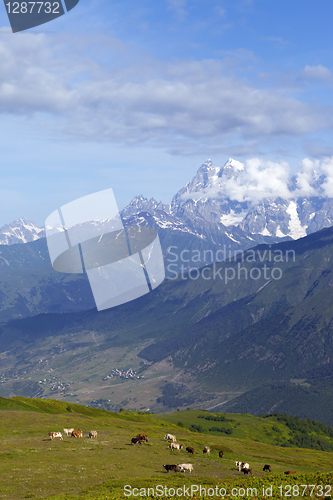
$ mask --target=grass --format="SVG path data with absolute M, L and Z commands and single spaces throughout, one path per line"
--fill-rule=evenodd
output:
M 207 487 L 224 486 L 229 489 L 238 485 L 253 486 L 262 489 L 263 485 L 301 484 L 332 484 L 333 480 L 331 471 L 333 454 L 315 450 L 279 447 L 265 441 L 270 428 L 265 420 L 245 415 L 226 415 L 235 422 L 227 422 L 239 429 L 239 437 L 191 432 L 186 428 L 195 418 L 206 425 L 225 424 L 198 418 L 201 414 L 211 415 L 207 412 L 178 412 L 168 415 L 151 415 L 138 412 L 128 412 L 114 413 L 52 400 L 31 400 L 23 398 L 13 398 L 9 400 L 0 399 L 0 414 L 2 435 L 0 457 L 1 470 L 0 499 L 46 498 L 55 500 L 78 499 L 100 500 L 124 498 L 124 485 L 145 488 L 163 485 L 171 488 L 200 484 Z M 195 456 L 189 456 L 185 451 L 172 453 L 163 437 L 168 432 L 175 434 L 178 442 L 195 448 Z M 58 440 L 50 441 L 48 432 L 61 430 L 65 427 L 73 427 L 84 432 L 84 439 L 75 439 L 65 436 L 63 441 Z M 164 463 L 194 463 L 194 472 L 190 475 L 166 473 L 163 468 Z M 241 477 L 235 466 L 235 460 L 247 460 L 255 472 L 253 477 Z M 149 443 L 134 446 L 130 444 L 131 437 L 141 432 L 149 435 Z M 274 472 L 266 478 L 262 470 L 264 463 L 270 463 Z M 89 430 L 98 430 L 98 439 L 87 439 Z M 206 444 L 212 448 L 211 456 L 203 455 L 202 450 Z M 296 470 L 298 475 L 285 478 L 285 470 Z M 217 452 L 224 449 L 224 458 L 220 459 Z M 183 421 L 184 427 L 177 426 L 177 421 Z M 253 432 L 258 441 L 251 439 Z
M 262 442 L 269 444 L 279 444 L 285 441 L 290 437 L 291 433 L 285 424 L 280 422 L 275 419 L 266 419 L 245 414 L 226 414 L 226 421 L 205 420 L 208 418 L 214 417 L 221 418 L 221 413 L 214 414 L 203 410 L 188 410 L 190 411 L 175 412 L 165 415 L 156 415 L 156 418 L 164 420 L 174 424 L 181 423 L 189 430 L 192 426 L 201 426 L 200 432 L 215 436 L 227 436 L 224 433 L 208 430 L 213 428 L 232 429 L 231 437 L 239 439 L 249 439 Z
M 313 492 L 311 498 L 329 498 L 332 493 L 333 474 L 300 474 L 292 476 L 278 475 L 272 476 L 225 479 L 226 478 L 213 480 L 203 476 L 194 478 L 174 476 L 160 480 L 152 479 L 145 479 L 139 480 L 134 483 L 129 481 L 125 484 L 118 481 L 110 481 L 101 486 L 84 491 L 80 496 L 62 495 L 52 497 L 53 500 L 79 500 L 83 498 L 87 500 L 116 500 L 129 498 L 130 490 L 138 497 L 155 498 L 151 490 L 166 493 L 157 496 L 163 500 L 171 498 L 181 499 L 188 498 L 226 498 L 230 497 L 238 500 L 242 498 L 270 498 L 275 500 L 285 497 L 298 497 L 310 498 L 310 492 Z M 217 495 L 213 495 L 208 490 L 217 491 Z M 175 494 L 179 489 L 181 494 Z M 198 489 L 201 488 L 201 497 Z

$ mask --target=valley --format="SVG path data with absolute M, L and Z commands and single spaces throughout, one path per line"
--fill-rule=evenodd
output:
M 201 407 L 234 408 L 258 413 L 248 400 L 256 397 L 256 390 L 269 391 L 279 383 L 285 384 L 285 399 L 290 388 L 304 395 L 304 385 L 296 384 L 292 380 L 304 380 L 311 390 L 330 394 L 329 381 L 332 376 L 330 360 L 332 356 L 332 250 L 333 230 L 328 228 L 296 241 L 284 242 L 269 246 L 263 245 L 223 262 L 201 268 L 196 279 L 190 279 L 190 275 L 167 280 L 153 292 L 127 304 L 99 313 L 94 309 L 80 312 L 46 313 L 2 323 L 0 332 L 2 368 L 0 390 L 3 396 L 19 395 L 57 398 L 117 411 L 121 408 L 160 411 Z M 280 270 L 282 279 L 273 279 L 261 272 L 259 279 L 243 279 L 245 274 L 265 267 L 271 273 L 276 269 Z M 140 379 L 113 378 L 105 379 L 110 372 L 116 370 L 135 370 Z M 331 406 L 324 416 L 319 404 L 310 416 L 328 423 L 332 422 Z M 295 397 L 294 404 L 288 406 L 287 412 L 295 413 L 300 408 Z M 277 402 L 271 398 L 268 412 Z M 308 416 L 303 404 L 302 415 Z M 236 277 L 241 267 L 241 278 Z M 235 278 L 225 280 L 234 273 Z

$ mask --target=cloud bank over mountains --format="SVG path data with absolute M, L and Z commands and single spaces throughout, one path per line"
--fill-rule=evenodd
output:
M 254 205 L 265 199 L 273 199 L 280 198 L 288 200 L 308 197 L 333 198 L 333 157 L 328 157 L 321 161 L 306 158 L 301 161 L 298 172 L 293 176 L 288 163 L 283 161 L 279 162 L 266 161 L 258 158 L 247 159 L 243 165 L 230 159 L 226 165 L 230 164 L 233 171 L 226 177 L 222 174 L 224 167 L 220 168 L 212 166 L 215 172 L 210 174 L 211 180 L 210 185 L 203 190 L 195 192 L 184 192 L 181 199 L 224 198 L 241 202 L 249 202 Z

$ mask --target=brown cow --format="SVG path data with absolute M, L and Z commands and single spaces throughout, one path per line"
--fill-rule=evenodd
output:
M 71 437 L 78 438 L 82 438 L 82 431 L 80 430 L 73 430 L 71 436 Z
M 241 471 L 245 474 L 243 475 L 248 475 L 248 474 L 252 475 L 253 473 L 253 469 L 251 468 L 242 468 L 242 470 Z
M 284 473 L 289 475 L 290 474 L 295 474 L 296 472 L 297 471 L 293 471 L 287 470 L 289 471 L 285 471 Z
M 59 437 L 61 441 L 62 439 L 63 441 L 62 433 L 60 432 L 49 432 L 48 435 L 49 435 L 51 440 L 52 440 L 57 437 Z
M 195 453 L 194 448 L 190 447 L 187 447 L 186 449 L 186 453 L 187 452 L 191 454 L 194 454 Z
M 148 442 L 148 435 L 140 434 L 139 433 L 136 437 L 142 441 Z

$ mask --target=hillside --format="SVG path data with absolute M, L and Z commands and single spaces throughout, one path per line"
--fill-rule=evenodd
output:
M 49 400 L 31 400 L 24 398 L 15 398 L 8 400 L 0 399 L 0 413 L 2 424 L 1 479 L 0 486 L 2 499 L 10 500 L 28 498 L 68 498 L 75 499 L 82 498 L 94 500 L 124 498 L 124 486 L 130 484 L 134 487 L 152 487 L 163 483 L 170 488 L 198 484 L 230 488 L 245 485 L 260 488 L 267 484 L 293 484 L 306 480 L 306 484 L 331 484 L 333 478 L 330 465 L 333 454 L 323 451 L 276 446 L 271 443 L 278 435 L 282 440 L 292 436 L 293 432 L 279 417 L 259 418 L 242 415 L 224 414 L 225 422 L 215 422 L 218 415 L 202 411 L 186 411 L 168 415 L 152 415 L 142 412 L 126 412 L 115 413 Z M 219 433 L 213 434 L 204 429 L 205 434 L 188 430 L 187 426 L 201 421 L 203 427 L 214 425 L 231 425 L 236 436 Z M 61 431 L 65 426 L 83 430 L 84 439 L 75 439 L 64 436 L 63 441 L 49 439 L 48 431 Z M 176 434 L 178 443 L 195 448 L 195 454 L 190 456 L 184 451 L 172 452 L 163 438 L 166 432 Z M 169 463 L 193 463 L 194 470 L 192 474 L 166 473 L 162 466 Z M 247 459 L 254 471 L 254 477 L 244 478 L 235 467 L 235 461 Z M 130 445 L 131 437 L 142 432 L 149 435 L 149 441 L 140 445 Z M 268 462 L 272 467 L 272 473 L 266 477 L 261 468 Z M 93 429 L 98 431 L 98 439 L 88 439 L 88 431 Z M 297 476 L 285 478 L 285 470 L 297 470 Z M 203 446 L 211 446 L 210 456 L 202 454 Z M 224 455 L 221 460 L 218 455 L 219 450 L 223 450 Z M 320 427 L 310 430 L 315 434 Z M 272 498 L 277 498 L 278 488 Z M 326 435 L 327 442 L 332 439 Z M 177 419 L 183 426 L 177 425 Z

